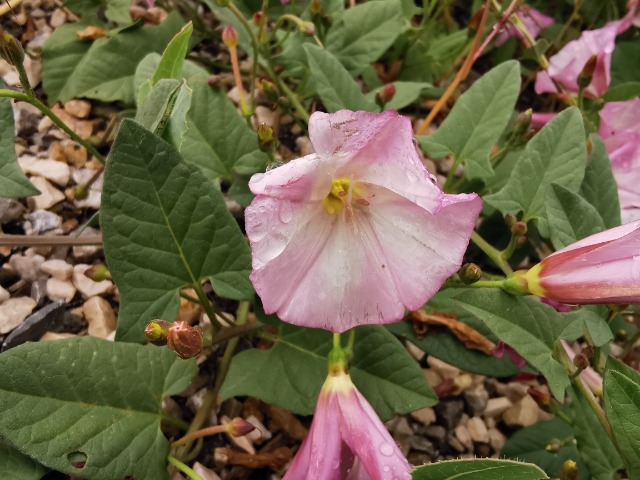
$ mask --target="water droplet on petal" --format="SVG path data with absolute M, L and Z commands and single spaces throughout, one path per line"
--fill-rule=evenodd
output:
M 293 214 L 291 205 L 287 202 L 285 202 L 280 205 L 279 213 L 278 211 L 279 219 L 284 223 L 288 223 L 292 220 Z
M 379 445 L 379 450 L 381 454 L 385 456 L 389 456 L 393 455 L 394 451 L 393 447 L 388 443 L 384 442 Z

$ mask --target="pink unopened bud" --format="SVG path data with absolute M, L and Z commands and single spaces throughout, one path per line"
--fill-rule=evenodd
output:
M 542 410 L 547 412 L 551 412 L 551 399 L 550 395 L 546 393 L 532 387 L 533 388 L 529 388 L 528 393 L 536 402 Z
M 589 367 L 589 361 L 587 357 L 583 353 L 579 353 L 574 356 L 573 361 L 574 366 L 580 370 L 583 370 Z
M 300 24 L 300 29 L 302 33 L 308 36 L 314 36 L 315 34 L 315 26 L 312 22 L 306 21 L 305 21 Z
M 255 26 L 260 26 L 264 18 L 264 15 L 262 11 L 258 11 L 257 13 L 256 11 L 252 17 L 252 21 Z
M 204 344 L 203 334 L 200 329 L 190 326 L 186 321 L 177 321 L 172 324 L 168 330 L 167 335 L 167 345 L 172 350 L 180 357 L 184 359 L 192 358 L 202 352 Z
M 384 86 L 382 90 L 378 91 L 376 94 L 376 100 L 375 98 L 377 104 L 382 107 L 392 100 L 396 92 L 396 88 L 393 84 L 389 84 Z
M 228 433 L 234 437 L 238 437 L 246 435 L 251 432 L 256 428 L 253 424 L 237 416 L 226 425 Z
M 166 341 L 169 328 L 171 327 L 171 323 L 163 320 L 155 320 L 146 325 L 145 330 L 144 329 L 145 336 L 149 341 L 154 342 L 159 342 Z
M 238 39 L 239 39 L 237 30 L 233 26 L 229 24 L 223 29 L 222 34 L 222 39 L 225 45 L 229 48 L 236 48 L 238 44 Z
M 511 231 L 514 236 L 520 237 L 526 235 L 527 231 L 527 226 L 526 222 L 518 221 L 511 227 Z

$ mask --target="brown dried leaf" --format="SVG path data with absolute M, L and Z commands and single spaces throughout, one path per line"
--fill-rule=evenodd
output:
M 424 336 L 427 332 L 429 326 L 438 326 L 446 328 L 470 349 L 478 350 L 490 356 L 496 345 L 476 330 L 460 321 L 453 315 L 441 312 L 437 312 L 438 314 L 430 314 L 422 310 L 410 312 L 407 317 L 413 324 L 414 333 L 419 337 Z
M 216 448 L 214 452 L 214 459 L 217 464 L 222 465 L 240 465 L 245 467 L 254 469 L 266 467 L 269 467 L 276 471 L 280 470 L 290 461 L 293 456 L 291 450 L 287 447 L 280 447 L 272 451 L 263 453 L 251 454 L 242 452 L 238 452 L 229 448 Z
M 82 40 L 95 40 L 104 36 L 109 32 L 103 28 L 96 26 L 89 26 L 77 32 L 76 35 L 77 39 Z

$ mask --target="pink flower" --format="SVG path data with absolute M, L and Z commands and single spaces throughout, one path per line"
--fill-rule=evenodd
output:
M 617 182 L 623 223 L 627 223 L 636 220 L 640 220 L 640 97 L 628 101 L 607 103 L 600 111 L 600 121 L 599 134 L 603 139 L 612 164 L 613 173 Z
M 310 138 L 316 152 L 265 173 L 254 175 L 248 185 L 256 197 L 246 211 L 246 229 L 253 253 L 253 269 L 251 279 L 267 313 L 277 312 L 281 319 L 294 324 L 342 332 L 357 325 L 388 323 L 402 319 L 406 309 L 419 309 L 459 267 L 481 208 L 481 200 L 476 194 L 449 195 L 442 192 L 424 166 L 414 145 L 411 121 L 391 110 L 378 114 L 343 110 L 332 114 L 316 112 L 311 117 L 309 125 Z
M 608 22 L 604 27 L 594 30 L 584 31 L 579 38 L 568 43 L 555 55 L 550 59 L 548 71 L 539 72 L 536 77 L 535 88 L 536 93 L 553 92 L 557 91 L 552 79 L 556 80 L 568 93 L 577 94 L 579 90 L 577 83 L 578 76 L 582 71 L 588 61 L 592 56 L 596 55 L 596 63 L 591 82 L 585 90 L 585 96 L 593 98 L 599 98 L 607 91 L 610 81 L 610 69 L 612 53 L 615 47 L 615 40 L 623 21 Z
M 410 479 L 411 466 L 407 461 L 369 403 L 355 387 L 348 374 L 341 371 L 328 376 L 321 390 L 311 427 L 283 480 L 355 480 Z
M 602 394 L 603 381 L 602 376 L 597 373 L 592 367 L 588 367 L 580 373 L 580 376 L 587 386 L 591 389 L 594 394 L 598 395 Z M 564 339 L 560 342 L 571 360 L 573 360 L 576 354 L 575 352 Z
M 514 348 L 500 340 L 492 352 L 493 356 L 500 359 L 503 358 L 504 354 L 506 353 L 514 365 L 521 369 L 526 365 L 526 361 Z
M 146 0 L 147 5 L 149 9 L 155 7 L 155 0 Z
M 524 24 L 528 31 L 534 39 L 538 36 L 541 30 L 550 26 L 554 23 L 554 19 L 531 7 L 524 5 L 516 14 Z M 499 46 L 506 42 L 508 38 L 513 37 L 522 41 L 524 38 L 520 31 L 511 24 L 507 24 L 501 32 L 495 37 L 495 45 Z
M 543 127 L 557 116 L 557 113 L 544 113 L 534 112 L 532 115 L 531 127 L 535 129 L 539 129 Z
M 525 273 L 517 271 L 515 278 L 524 278 L 529 293 L 567 304 L 579 304 L 640 303 L 640 220 L 598 233 L 572 244 L 543 259 L 540 263 Z

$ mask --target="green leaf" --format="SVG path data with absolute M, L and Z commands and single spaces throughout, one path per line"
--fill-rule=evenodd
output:
M 34 460 L 8 445 L 4 443 L 0 439 L 0 478 L 15 480 L 40 480 L 46 472 L 45 468 Z
M 131 4 L 130 0 L 65 0 L 65 7 L 66 7 L 83 17 L 83 21 L 92 21 L 99 20 L 102 13 L 112 22 L 126 24 L 131 22 L 131 16 L 129 11 Z
M 450 333 L 432 327 L 422 339 L 415 336 L 411 323 L 407 322 L 397 322 L 386 326 L 387 329 L 397 336 L 403 338 L 417 346 L 426 353 L 468 372 L 496 377 L 506 377 L 516 374 L 519 370 L 506 355 L 501 359 L 475 350 L 468 349 L 463 343 Z M 460 321 L 479 331 L 483 335 L 492 335 L 490 330 L 480 321 L 452 300 L 452 296 L 461 293 L 461 289 L 447 289 L 439 292 L 422 308 L 429 313 L 453 315 Z
M 117 334 L 119 340 L 144 341 L 143 326 L 151 320 L 158 318 L 173 321 L 179 309 L 179 291 L 183 286 L 196 284 L 209 277 L 215 292 L 220 296 L 237 299 L 252 299 L 253 290 L 248 277 L 251 267 L 249 248 L 237 224 L 228 211 L 222 195 L 202 174 L 196 167 L 182 161 L 175 148 L 130 120 L 124 120 L 107 162 L 102 200 L 101 221 L 106 259 L 121 296 L 121 304 Z
M 404 24 L 400 2 L 396 0 L 378 0 L 364 3 L 344 11 L 333 23 L 326 37 L 325 46 L 353 76 L 357 76 L 369 65 L 380 58 L 395 41 L 401 32 Z
M 602 231 L 606 229 L 604 222 L 595 207 L 579 195 L 556 183 L 552 183 L 546 188 L 545 203 L 546 215 L 549 227 L 550 239 L 555 249 L 559 250 L 588 236 Z
M 578 473 L 580 480 L 590 480 L 590 475 L 584 464 L 581 456 L 572 442 L 567 442 L 556 452 L 547 452 L 546 447 L 552 440 L 559 441 L 572 437 L 573 429 L 563 421 L 557 418 L 550 421 L 542 422 L 520 429 L 509 437 L 501 452 L 503 456 L 533 463 L 544 469 L 547 474 L 553 477 L 557 477 L 563 462 L 570 459 L 576 461 L 578 468 Z
M 514 296 L 497 289 L 482 289 L 469 291 L 455 297 L 462 307 L 483 321 L 493 332 L 496 336 L 515 349 L 526 360 L 546 377 L 551 391 L 557 399 L 563 400 L 565 388 L 570 384 L 565 369 L 552 356 L 553 348 L 569 321 L 551 307 L 531 297 Z
M 106 480 L 134 476 L 139 480 L 159 480 L 168 478 L 166 459 L 169 452 L 168 441 L 160 430 L 162 397 L 178 393 L 186 388 L 197 372 L 196 362 L 179 360 L 169 349 L 106 341 L 88 337 L 41 343 L 29 343 L 4 352 L 0 357 L 0 434 L 14 445 L 50 468 L 92 480 Z M 86 463 L 82 469 L 71 466 L 70 460 L 75 454 L 86 457 Z
M 306 329 L 282 324 L 280 338 L 270 350 L 250 349 L 235 356 L 221 392 L 221 398 L 227 398 L 239 395 L 249 395 L 299 414 L 307 415 L 314 411 L 320 389 L 327 375 L 327 355 L 332 346 L 331 334 L 318 329 Z M 398 341 L 381 326 L 364 326 L 357 329 L 353 360 L 350 370 L 353 381 L 383 420 L 389 419 L 396 413 L 405 413 L 435 404 L 438 400 L 426 380 L 421 370 Z
M 583 306 L 578 310 L 562 315 L 567 319 L 571 320 L 571 322 L 562 333 L 561 338 L 568 340 L 575 340 L 585 335 L 584 330 L 586 328 L 591 336 L 592 341 L 596 347 L 601 347 L 609 343 L 613 338 L 613 334 L 611 328 L 606 319 L 608 315 L 608 307 L 601 305 L 594 305 L 590 306 Z
M 60 101 L 64 102 L 74 98 L 84 97 L 108 102 L 119 101 L 128 104 L 134 104 L 133 77 L 139 62 L 150 52 L 161 52 L 173 36 L 183 24 L 183 20 L 176 14 L 171 14 L 161 25 L 150 27 L 131 26 L 110 31 L 107 35 L 92 42 L 77 40 L 76 33 L 87 26 L 84 24 L 70 24 L 57 28 L 46 42 L 42 51 L 43 73 L 43 86 L 50 102 Z
M 0 197 L 19 198 L 35 195 L 39 195 L 40 191 L 29 181 L 21 169 L 17 161 L 15 150 L 14 128 L 14 120 L 11 99 L 7 98 L 0 98 Z
M 173 79 L 161 79 L 156 84 L 145 99 L 136 114 L 136 121 L 150 131 L 155 133 L 171 143 L 176 149 L 181 147 L 187 127 L 187 114 L 191 104 L 192 90 L 183 82 Z
M 586 160 L 586 144 L 582 117 L 578 108 L 572 107 L 560 113 L 549 123 L 528 143 L 507 184 L 497 193 L 486 196 L 484 200 L 503 214 L 510 213 L 514 214 L 523 213 L 523 221 L 527 222 L 533 220 L 537 221 L 538 229 L 543 236 L 548 237 L 549 232 L 544 205 L 545 192 L 548 185 L 555 182 L 573 192 L 577 192 L 582 182 Z
M 502 479 L 533 480 L 539 480 L 549 478 L 544 471 L 535 465 L 505 459 L 479 458 L 468 460 L 456 460 L 440 461 L 418 467 L 411 472 L 411 479 L 416 480 L 491 480 Z
M 621 216 L 617 184 L 612 172 L 611 162 L 607 153 L 604 141 L 598 136 L 592 133 L 589 137 L 592 147 L 592 152 L 590 156 L 585 171 L 585 175 L 580 190 L 580 194 L 590 203 L 594 206 L 599 213 L 607 228 L 612 228 L 621 225 Z
M 629 82 L 621 83 L 614 87 L 609 89 L 602 98 L 605 102 L 618 101 L 625 101 L 633 99 L 640 96 L 640 81 L 631 81 Z
M 574 420 L 573 424 L 578 448 L 594 480 L 610 480 L 619 478 L 616 472 L 624 466 L 621 458 L 592 409 L 584 397 L 572 387 L 568 390 L 571 398 L 570 408 Z
M 631 40 L 616 42 L 616 47 L 612 54 L 611 65 L 611 88 L 615 88 L 619 85 L 631 82 L 640 82 L 640 64 L 637 60 L 640 56 L 640 44 L 636 41 Z
M 490 154 L 512 115 L 520 89 L 520 68 L 517 61 L 508 61 L 497 66 L 473 84 L 471 88 L 460 97 L 446 119 L 434 134 L 428 137 L 419 137 L 420 144 L 428 154 L 437 158 L 450 153 L 457 159 L 464 163 L 467 176 L 471 178 L 488 179 L 494 174 L 489 159 Z
M 335 57 L 329 52 L 311 44 L 307 44 L 303 46 L 307 56 L 314 84 L 320 97 L 328 112 L 334 112 L 341 109 L 362 110 L 373 112 L 379 111 L 379 107 L 365 96 L 358 85 L 353 79 L 349 73 Z
M 139 64 L 134 75 L 134 91 L 138 92 L 136 103 L 140 106 L 146 97 L 159 80 L 164 79 L 170 79 L 181 80 L 186 55 L 188 51 L 189 43 L 193 30 L 192 22 L 188 22 L 173 38 L 168 44 L 159 60 L 155 71 L 152 76 L 139 87 L 136 89 L 136 75 L 141 64 Z M 143 60 L 149 56 L 147 55 Z
M 638 478 L 640 474 L 640 373 L 613 358 L 609 358 L 605 371 L 604 380 L 604 404 L 606 413 L 619 447 L 620 451 L 626 460 L 629 478 Z
M 259 150 L 255 132 L 249 128 L 235 107 L 220 88 L 211 88 L 207 83 L 195 79 L 188 84 L 193 90 L 191 107 L 187 115 L 187 129 L 182 147 L 180 152 L 185 160 L 199 166 L 208 179 L 218 181 L 222 179 L 233 181 L 233 172 L 239 163 L 243 168 L 238 173 L 247 175 L 265 169 L 267 156 Z
M 152 84 L 156 84 L 158 80 L 165 78 L 172 78 L 178 80 L 182 79 L 182 73 L 183 67 L 188 50 L 189 44 L 193 30 L 193 25 L 190 21 L 177 33 L 169 43 L 163 53 L 159 64 L 152 78 Z

